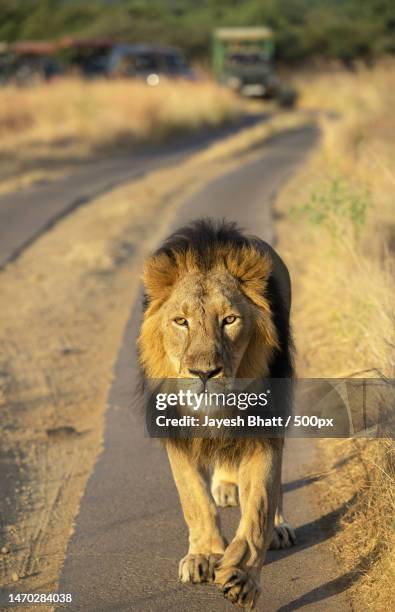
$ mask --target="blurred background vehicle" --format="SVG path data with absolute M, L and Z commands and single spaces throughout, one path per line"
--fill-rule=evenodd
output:
M 291 107 L 295 104 L 297 96 L 296 90 L 282 82 L 276 73 L 274 65 L 274 35 L 272 30 L 266 27 L 234 27 L 230 28 L 217 28 L 213 34 L 212 57 L 213 71 L 218 81 L 244 96 L 270 99 L 275 98 L 281 106 Z
M 151 44 L 139 44 L 133 45 L 121 44 L 113 47 L 107 58 L 107 62 L 106 71 L 108 76 L 122 76 L 142 79 L 146 81 L 148 85 L 157 85 L 160 81 L 160 77 L 194 79 L 194 73 L 188 66 L 181 54 L 177 49 L 169 47 Z
M 75 75 L 91 78 L 108 75 L 108 59 L 117 43 L 115 39 L 108 37 L 81 38 L 63 37 L 58 44 L 58 52 L 63 64 L 65 71 Z
M 49 80 L 53 78 L 61 73 L 61 65 L 57 56 L 58 47 L 56 43 L 43 41 L 19 41 L 8 45 L 3 43 L 0 47 L 0 84 L 13 83 L 19 85 L 30 85 Z
M 153 44 L 127 44 L 108 37 L 86 38 L 77 38 L 65 37 L 56 42 L 34 41 L 21 41 L 11 44 L 3 43 L 0 47 L 0 84 L 13 83 L 19 85 L 27 85 L 49 80 L 55 76 L 71 74 L 89 79 L 101 77 L 124 77 L 141 79 L 151 86 L 159 84 L 161 78 L 194 80 L 195 76 L 178 49 L 168 46 Z

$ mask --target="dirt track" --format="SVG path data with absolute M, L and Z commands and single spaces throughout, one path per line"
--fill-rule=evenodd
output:
M 0 268 L 17 257 L 25 248 L 56 223 L 82 205 L 126 182 L 141 178 L 154 170 L 184 162 L 187 158 L 209 146 L 216 141 L 236 134 L 258 124 L 263 124 L 269 120 L 269 115 L 246 116 L 234 124 L 209 130 L 203 130 L 198 134 L 180 137 L 170 144 L 148 148 L 129 156 L 124 154 L 100 159 L 92 159 L 81 163 L 79 168 L 53 182 L 49 181 L 10 193 L 0 194 Z

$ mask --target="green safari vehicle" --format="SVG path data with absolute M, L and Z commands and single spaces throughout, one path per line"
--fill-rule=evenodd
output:
M 277 99 L 280 105 L 291 107 L 296 103 L 296 91 L 286 86 L 281 82 L 274 69 L 274 35 L 271 29 L 264 27 L 226 27 L 217 29 L 213 32 L 212 43 L 212 65 L 215 76 L 218 81 L 244 96 Z

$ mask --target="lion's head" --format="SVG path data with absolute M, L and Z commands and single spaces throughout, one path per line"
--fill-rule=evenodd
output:
M 268 375 L 268 367 L 272 354 L 278 347 L 278 337 L 266 291 L 272 265 L 270 255 L 259 250 L 254 242 L 245 237 L 231 224 L 216 224 L 210 221 L 198 221 L 176 232 L 164 244 L 146 263 L 143 279 L 146 293 L 146 306 L 139 341 L 140 361 L 145 375 L 150 378 L 185 378 L 198 377 L 202 379 L 229 377 L 251 378 Z

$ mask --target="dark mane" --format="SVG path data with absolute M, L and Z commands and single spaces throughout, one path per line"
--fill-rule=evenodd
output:
M 291 286 L 288 270 L 281 258 L 269 244 L 255 236 L 247 235 L 233 222 L 208 218 L 203 218 L 194 221 L 178 229 L 168 237 L 153 255 L 166 254 L 170 259 L 174 259 L 174 253 L 184 253 L 192 249 L 196 255 L 202 270 L 208 271 L 216 264 L 216 256 L 219 248 L 226 247 L 242 248 L 244 246 L 252 245 L 264 255 L 269 254 L 273 264 L 266 292 L 266 296 L 270 305 L 274 322 L 279 338 L 280 350 L 275 353 L 271 367 L 271 376 L 275 378 L 292 377 L 293 373 L 292 355 L 293 351 L 293 345 L 290 327 Z M 144 296 L 143 303 L 144 310 L 148 304 L 147 296 Z
M 203 218 L 194 221 L 178 229 L 166 239 L 162 245 L 155 253 L 157 255 L 164 253 L 172 258 L 174 252 L 180 253 L 184 253 L 190 250 L 195 252 L 203 271 L 209 271 L 215 264 L 216 253 L 220 247 L 232 246 L 240 248 L 245 245 L 249 244 L 248 238 L 244 236 L 241 229 L 237 227 L 236 223 L 223 220 L 218 220 L 207 218 Z

